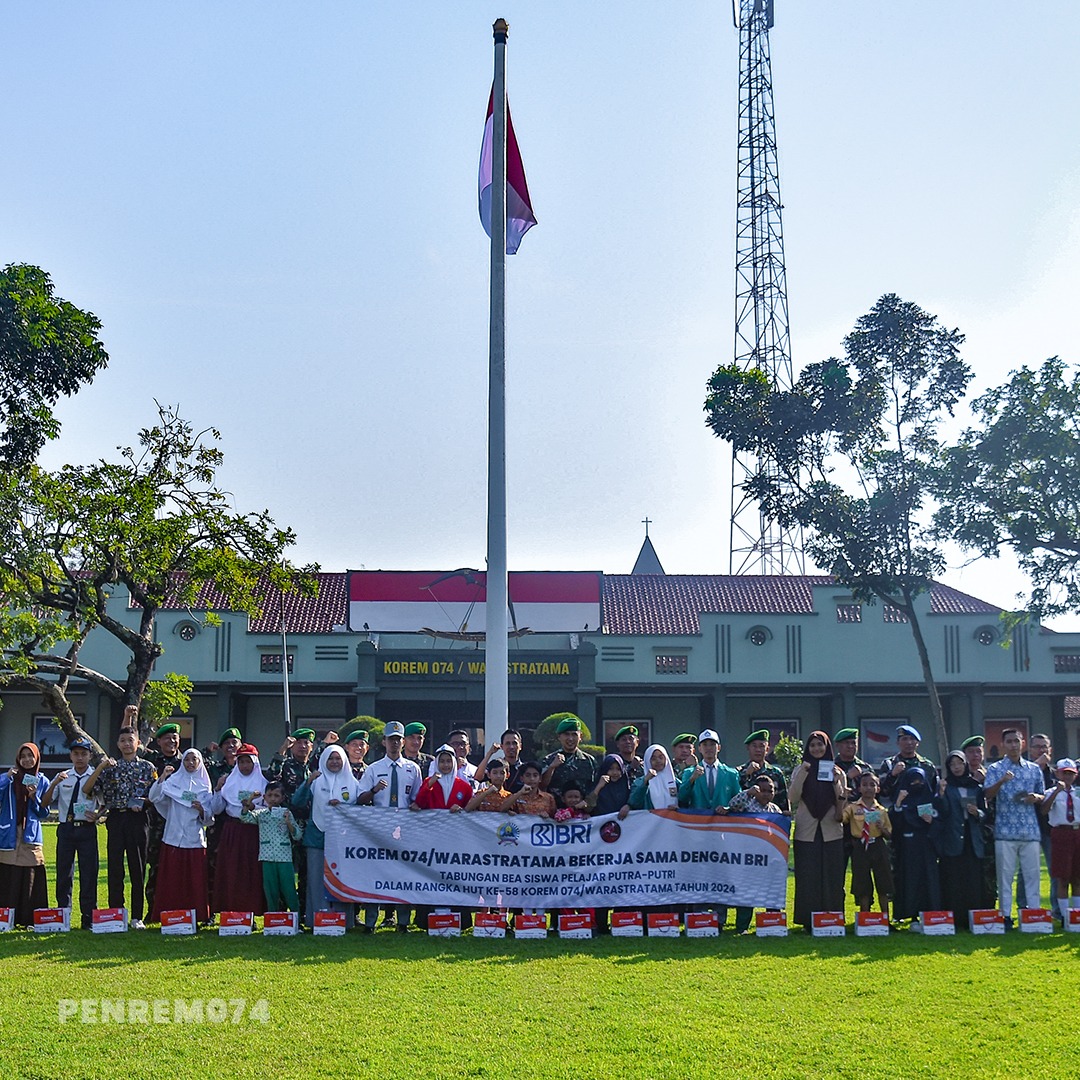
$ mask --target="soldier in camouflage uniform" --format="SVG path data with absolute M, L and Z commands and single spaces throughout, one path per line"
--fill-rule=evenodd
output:
M 579 748 L 582 726 L 580 719 L 571 715 L 560 722 L 555 731 L 562 748 L 547 756 L 542 763 L 542 788 L 557 797 L 561 796 L 563 789 L 573 781 L 584 792 L 590 792 L 595 784 L 596 760 Z
M 748 752 L 749 760 L 737 769 L 741 789 L 746 790 L 756 785 L 759 777 L 768 776 L 773 780 L 774 788 L 773 802 L 786 814 L 789 809 L 789 803 L 785 775 L 780 767 L 767 761 L 766 757 L 770 748 L 770 732 L 764 729 L 752 732 L 744 741 Z

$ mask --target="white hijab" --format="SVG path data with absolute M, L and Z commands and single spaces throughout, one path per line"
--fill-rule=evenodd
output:
M 436 770 L 434 774 L 443 790 L 443 798 L 444 806 L 449 807 L 451 792 L 458 775 L 457 757 L 455 749 L 447 744 L 443 744 L 435 752 L 433 764 Z M 454 768 L 447 774 L 442 773 L 438 768 L 438 757 L 444 753 L 449 753 L 454 759 Z
M 655 751 L 659 751 L 663 754 L 665 763 L 663 769 L 658 771 L 656 776 L 648 780 L 648 789 L 651 802 L 654 809 L 676 808 L 678 805 L 677 788 L 674 770 L 666 748 L 660 744 L 652 744 L 647 749 L 644 756 L 644 760 L 647 772 L 652 769 L 652 756 Z
M 318 768 L 319 774 L 311 784 L 312 802 L 311 820 L 319 830 L 325 833 L 329 817 L 328 809 L 331 798 L 347 805 L 356 805 L 360 787 L 359 782 L 353 775 L 347 755 L 342 747 L 337 744 L 332 744 L 324 749 L 319 759 Z M 338 772 L 330 772 L 327 767 L 328 760 L 335 756 L 340 759 L 342 767 Z
M 225 802 L 227 813 L 233 817 L 239 817 L 243 809 L 240 792 L 251 792 L 253 800 L 257 806 L 266 784 L 257 754 L 238 754 L 238 762 L 229 773 L 220 793 Z M 239 756 L 251 756 L 254 767 L 252 773 L 246 777 L 240 772 L 239 763 Z
M 209 798 L 212 788 L 209 776 L 204 763 L 202 755 L 197 749 L 189 749 L 183 753 L 180 768 L 169 776 L 162 784 L 162 793 L 181 806 L 190 809 L 193 801 L 199 801 L 208 815 L 210 809 Z M 189 772 L 183 763 L 191 754 L 197 758 L 198 766 L 196 770 Z

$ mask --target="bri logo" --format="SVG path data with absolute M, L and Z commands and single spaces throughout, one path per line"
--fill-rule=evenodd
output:
M 580 821 L 573 821 L 561 823 L 547 822 L 533 825 L 531 831 L 531 845 L 539 847 L 552 847 L 565 844 L 588 843 L 591 836 L 591 823 Z

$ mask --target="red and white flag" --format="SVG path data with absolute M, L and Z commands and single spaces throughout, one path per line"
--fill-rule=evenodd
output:
M 506 254 L 516 254 L 523 236 L 536 222 L 531 205 L 522 161 L 512 123 L 509 106 L 507 102 L 506 123 L 507 146 L 506 156 Z M 491 201 L 493 146 L 493 90 L 488 105 L 479 166 L 479 212 L 486 234 L 491 237 Z

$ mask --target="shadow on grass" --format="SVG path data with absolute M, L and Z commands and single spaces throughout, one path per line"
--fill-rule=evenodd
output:
M 433 938 L 415 932 L 407 936 L 388 931 L 369 936 L 351 932 L 340 938 L 317 938 L 307 933 L 294 938 L 220 937 L 211 929 L 190 937 L 167 936 L 152 930 L 118 935 L 94 935 L 82 931 L 44 935 L 16 931 L 0 936 L 0 956 L 34 958 L 66 965 L 76 962 L 80 970 L 108 970 L 139 963 L 167 960 L 179 966 L 235 963 L 237 959 L 294 966 L 341 964 L 357 961 L 406 962 L 414 960 L 437 960 L 442 963 L 518 965 L 541 960 L 571 961 L 576 957 L 608 961 L 616 965 L 696 961 L 704 957 L 733 962 L 759 956 L 807 960 L 842 959 L 855 964 L 887 962 L 899 958 L 946 954 L 983 960 L 994 956 L 1013 957 L 1033 950 L 1066 950 L 1074 959 L 1080 945 L 1080 935 L 1032 935 L 1013 932 L 1003 936 L 975 936 L 964 933 L 951 937 L 926 937 L 901 930 L 885 938 L 814 939 L 798 932 L 787 938 L 759 939 L 725 934 L 713 939 L 600 937 L 590 940 L 563 941 L 554 936 L 544 940 Z

